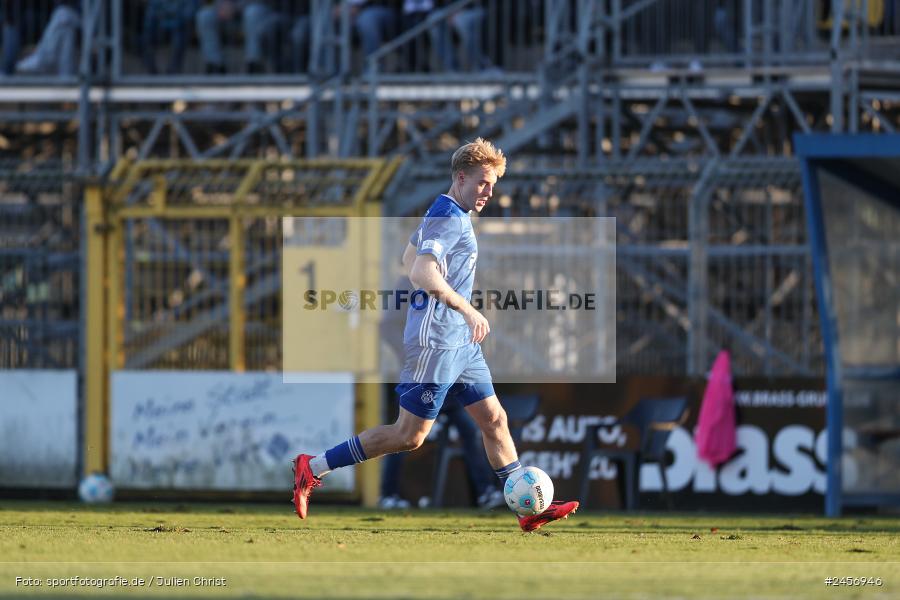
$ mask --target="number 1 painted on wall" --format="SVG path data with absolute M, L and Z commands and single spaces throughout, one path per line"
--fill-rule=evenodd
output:
M 301 274 L 306 273 L 309 279 L 309 284 L 307 289 L 312 290 L 316 290 L 315 279 L 315 263 L 311 260 L 298 270 Z

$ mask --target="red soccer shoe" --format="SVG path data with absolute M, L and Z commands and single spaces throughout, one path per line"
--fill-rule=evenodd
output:
M 561 519 L 568 518 L 569 515 L 575 513 L 580 503 L 576 501 L 563 502 L 557 501 L 551 503 L 551 505 L 541 513 L 526 517 L 518 517 L 519 523 L 522 530 L 526 532 L 530 532 L 535 530 L 548 523 Z
M 306 519 L 309 497 L 313 489 L 321 485 L 321 480 L 314 475 L 309 465 L 310 460 L 314 457 L 306 454 L 300 454 L 294 459 L 293 464 L 294 477 L 293 500 L 297 515 L 302 519 Z

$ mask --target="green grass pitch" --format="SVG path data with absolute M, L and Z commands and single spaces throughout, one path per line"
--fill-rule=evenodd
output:
M 121 503 L 93 509 L 73 502 L 0 502 L 0 598 L 339 598 L 480 598 L 491 599 L 586 598 L 900 598 L 900 518 L 870 516 L 834 520 L 802 516 L 766 516 L 581 513 L 531 534 L 522 534 L 509 512 L 439 511 L 386 512 L 312 505 L 307 521 L 298 520 L 288 505 L 141 504 Z M 866 581 L 866 585 L 825 586 L 827 577 Z M 128 579 L 128 585 L 97 587 L 97 580 Z

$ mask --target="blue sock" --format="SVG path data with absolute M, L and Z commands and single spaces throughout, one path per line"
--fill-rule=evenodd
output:
M 519 460 L 517 460 L 501 468 L 495 470 L 495 473 L 501 481 L 504 481 L 515 471 L 522 468 L 522 466 Z
M 354 436 L 346 441 L 326 451 L 325 456 L 327 462 L 330 469 L 335 469 L 359 463 L 367 460 L 358 436 Z

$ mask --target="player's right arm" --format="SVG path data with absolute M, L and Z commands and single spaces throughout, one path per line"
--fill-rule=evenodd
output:
M 479 312 L 462 296 L 449 285 L 440 272 L 437 260 L 432 254 L 417 254 L 410 270 L 410 281 L 419 289 L 425 290 L 432 296 L 452 309 L 462 314 L 472 333 L 472 341 L 476 343 L 482 342 L 490 331 L 488 320 Z
M 405 274 L 410 277 L 412 267 L 414 263 L 417 253 L 417 248 L 413 243 L 408 243 L 401 260 Z

